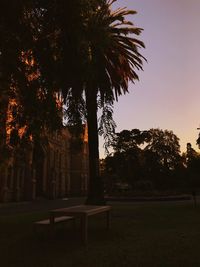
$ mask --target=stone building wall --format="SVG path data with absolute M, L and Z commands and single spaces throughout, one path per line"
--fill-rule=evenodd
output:
M 85 126 L 83 135 L 81 136 L 83 143 L 79 150 L 74 150 L 71 144 L 72 137 L 67 127 L 63 127 L 62 131 L 48 134 L 48 142 L 40 147 L 40 152 L 38 158 L 34 163 L 33 158 L 33 147 L 31 147 L 27 150 L 23 160 L 15 156 L 10 157 L 9 162 L 7 162 L 3 172 L 0 172 L 0 201 L 4 202 L 13 201 L 33 200 L 41 197 L 53 199 L 58 198 L 62 198 L 68 196 L 79 196 L 87 194 L 88 184 L 88 152 L 87 129 Z

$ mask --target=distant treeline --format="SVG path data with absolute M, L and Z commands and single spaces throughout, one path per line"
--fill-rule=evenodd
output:
M 118 191 L 142 191 L 161 191 L 184 192 L 190 193 L 196 191 L 200 188 L 200 154 L 193 149 L 190 143 L 187 143 L 186 152 L 181 154 L 180 149 L 179 138 L 170 130 L 152 129 L 144 131 L 140 131 L 139 129 L 135 129 L 131 130 L 124 130 L 116 134 L 110 146 L 114 151 L 101 162 L 101 168 L 105 183 L 107 192 L 112 193 Z

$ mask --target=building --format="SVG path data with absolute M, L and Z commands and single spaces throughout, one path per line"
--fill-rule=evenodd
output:
M 81 196 L 87 194 L 89 173 L 88 168 L 88 142 L 87 127 L 84 126 L 80 139 L 72 135 L 69 128 L 65 127 L 60 131 L 48 134 L 45 143 L 36 147 L 30 146 L 22 156 L 20 153 L 11 156 L 4 169 L 4 171 L 0 173 L 0 200 L 3 202 L 14 201 L 33 200 L 42 197 L 51 199 L 60 198 L 71 196 Z

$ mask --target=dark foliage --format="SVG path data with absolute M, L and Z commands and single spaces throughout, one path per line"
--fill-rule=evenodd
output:
M 133 82 L 138 79 L 137 70 L 142 70 L 142 65 L 144 58 L 138 51 L 144 46 L 143 42 L 134 37 L 143 31 L 126 20 L 126 16 L 135 14 L 137 12 L 124 8 L 111 11 L 111 6 L 114 1 L 100 0 L 55 0 L 51 1 L 39 0 L 13 1 L 3 2 L 0 19 L 0 85 L 1 93 L 0 97 L 6 104 L 0 113 L 5 114 L 12 100 L 16 102 L 11 106 L 12 121 L 10 127 L 15 130 L 12 134 L 12 146 L 16 145 L 22 138 L 17 138 L 16 134 L 23 128 L 23 138 L 28 140 L 32 136 L 33 140 L 39 140 L 45 129 L 56 130 L 62 125 L 62 105 L 66 104 L 66 116 L 70 125 L 79 126 L 86 117 L 88 127 L 89 145 L 90 184 L 89 191 L 89 203 L 96 203 L 101 202 L 102 196 L 98 165 L 99 161 L 98 140 L 98 132 L 104 135 L 108 144 L 110 141 L 109 137 L 115 126 L 112 116 L 112 106 L 121 94 L 128 92 L 128 81 Z M 1 120 L 2 136 L 5 140 L 6 123 L 5 116 Z M 97 113 L 98 109 L 102 109 L 102 116 L 100 122 L 100 132 L 98 125 Z M 58 97 L 62 93 L 62 101 L 58 103 Z
M 110 179 L 107 184 L 109 190 L 117 183 L 127 183 L 131 186 L 132 190 L 152 191 L 153 190 L 181 190 L 185 189 L 188 185 L 186 182 L 186 167 L 184 157 L 180 155 L 179 144 L 179 140 L 172 131 L 156 129 L 151 129 L 147 131 L 141 131 L 137 129 L 131 130 L 124 130 L 116 134 L 112 144 L 114 151 L 113 155 L 106 158 L 104 164 L 104 172 L 105 180 Z

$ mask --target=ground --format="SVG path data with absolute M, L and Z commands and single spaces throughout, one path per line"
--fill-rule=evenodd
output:
M 200 266 L 200 204 L 198 201 L 196 209 L 191 201 L 149 202 L 126 202 L 122 203 L 118 202 L 113 202 L 107 203 L 113 206 L 112 219 L 112 226 L 110 230 L 106 230 L 103 213 L 89 220 L 89 244 L 85 248 L 80 242 L 79 227 L 74 231 L 69 223 L 58 228 L 55 234 L 51 235 L 45 231 L 40 232 L 36 235 L 33 231 L 32 224 L 35 220 L 47 218 L 49 209 L 59 207 L 66 205 L 75 205 L 84 201 L 84 199 L 68 199 L 70 200 L 44 201 L 40 201 L 36 203 L 10 204 L 0 205 L 0 248 L 1 256 L 0 258 L 1 266 L 10 267 L 66 267 L 70 266 L 93 267 L 106 267 L 110 266 L 115 267 L 121 266 L 156 267 Z

